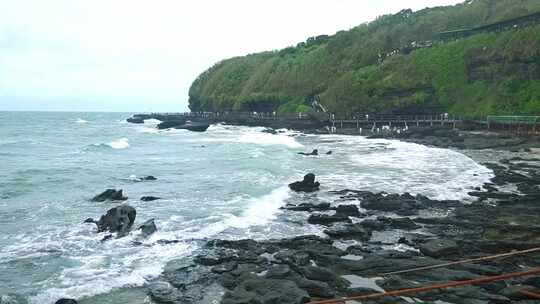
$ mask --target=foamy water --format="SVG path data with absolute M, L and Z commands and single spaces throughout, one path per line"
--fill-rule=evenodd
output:
M 388 140 L 371 140 L 353 136 L 305 135 L 285 130 L 277 134 L 264 133 L 262 128 L 239 127 L 218 125 L 212 126 L 204 133 L 195 133 L 184 130 L 157 131 L 157 121 L 147 121 L 141 125 L 121 123 L 128 114 L 82 113 L 0 113 L 0 121 L 7 122 L 0 129 L 2 143 L 0 182 L 0 294 L 15 292 L 21 294 L 33 303 L 52 303 L 61 297 L 87 298 L 126 287 L 141 286 L 159 275 L 168 261 L 180 258 L 188 259 L 199 251 L 202 239 L 211 238 L 239 239 L 248 237 L 260 239 L 305 234 L 322 234 L 318 226 L 293 224 L 305 221 L 305 215 L 283 212 L 279 208 L 288 203 L 298 203 L 310 198 L 331 202 L 336 198 L 327 191 L 348 188 L 372 191 L 421 193 L 432 198 L 469 200 L 467 191 L 486 182 L 493 173 L 459 152 Z M 122 188 L 129 198 L 126 202 L 137 209 L 136 225 L 154 217 L 159 231 L 147 238 L 136 231 L 123 238 L 100 242 L 106 233 L 97 234 L 94 225 L 81 223 L 88 217 L 98 218 L 116 203 L 91 203 L 90 198 L 108 188 Z M 315 173 L 323 186 L 319 193 L 306 195 L 291 193 L 286 184 L 301 178 L 307 171 Z M 322 155 L 315 157 L 300 156 L 297 152 L 308 152 L 317 148 Z M 139 198 L 145 195 L 159 196 L 161 200 L 142 203 Z M 73 128 L 73 122 L 81 117 L 91 121 Z M 159 180 L 140 182 L 140 177 L 155 175 Z M 179 242 L 166 244 L 162 240 L 174 240 Z M 334 152 L 330 155 L 323 154 L 330 150 Z

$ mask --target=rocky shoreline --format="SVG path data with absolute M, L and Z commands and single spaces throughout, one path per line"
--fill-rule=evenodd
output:
M 283 207 L 284 212 L 307 212 L 309 216 L 305 225 L 319 225 L 326 236 L 302 236 L 284 239 L 260 241 L 252 240 L 211 240 L 206 243 L 203 251 L 191 262 L 171 261 L 159 279 L 146 286 L 148 294 L 155 303 L 209 303 L 213 300 L 225 304 L 264 303 L 299 304 L 314 300 L 380 292 L 476 278 L 524 270 L 540 266 L 540 259 L 533 254 L 499 260 L 471 263 L 403 274 L 387 275 L 383 273 L 518 250 L 540 247 L 540 207 L 537 203 L 540 199 L 540 159 L 511 158 L 485 165 L 494 170 L 495 176 L 492 182 L 470 192 L 479 199 L 471 204 L 454 201 L 435 201 L 421 195 L 377 193 L 346 189 L 334 192 L 340 198 L 332 204 L 303 203 Z M 522 289 L 534 290 L 540 288 L 539 277 L 523 277 L 502 282 L 418 293 L 411 297 L 429 303 L 540 303 L 519 291 Z M 394 297 L 362 303 L 410 303 L 411 298 Z M 382 233 L 394 235 L 393 239 L 379 240 L 374 236 Z M 502 191 L 514 187 L 514 192 Z

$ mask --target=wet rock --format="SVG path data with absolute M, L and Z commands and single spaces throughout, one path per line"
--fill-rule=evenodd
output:
M 143 119 L 139 117 L 130 117 L 126 119 L 127 122 L 137 124 L 142 124 L 144 123 L 144 119 Z
M 147 202 L 149 201 L 153 201 L 161 199 L 160 197 L 148 196 L 144 196 L 139 200 Z
M 310 298 L 306 291 L 299 288 L 294 282 L 286 280 L 280 280 L 260 278 L 254 277 L 243 282 L 232 291 L 230 292 L 226 292 L 221 302 L 223 304 L 269 303 L 284 304 L 300 304 L 308 302 Z
M 509 286 L 499 291 L 499 294 L 508 298 L 515 301 L 525 300 L 530 299 L 534 299 L 522 293 L 521 294 L 521 290 L 526 290 L 535 291 L 534 287 L 523 285 L 518 286 L 514 285 L 515 286 Z
M 274 265 L 269 268 L 266 273 L 265 277 L 271 279 L 284 279 L 290 276 L 292 272 L 289 266 L 287 265 L 281 264 L 277 264 L 279 265 Z
M 421 226 L 417 224 L 411 219 L 406 217 L 400 218 L 379 217 L 376 219 L 383 223 L 387 226 L 393 229 L 409 230 L 413 230 L 421 228 Z
M 344 223 L 340 223 L 332 226 L 324 230 L 323 232 L 333 238 L 348 239 L 353 239 L 363 241 L 368 241 L 371 237 L 371 230 L 365 229 L 363 225 L 359 224 Z
M 92 218 L 88 218 L 82 223 L 97 223 L 97 221 L 96 221 Z
M 357 217 L 361 216 L 361 214 L 359 211 L 358 207 L 355 205 L 339 205 L 336 209 L 336 213 L 341 215 Z
M 232 271 L 238 267 L 238 263 L 234 261 L 230 262 L 229 262 L 214 266 L 211 270 L 214 273 L 221 274 L 223 273 Z
M 235 250 L 221 248 L 217 248 L 204 254 L 197 255 L 194 259 L 194 262 L 201 265 L 209 266 L 213 266 L 227 262 L 228 262 L 234 259 L 238 259 L 239 257 Z
M 312 297 L 327 298 L 331 298 L 335 297 L 336 293 L 329 285 L 328 283 L 319 281 L 311 280 L 303 278 L 298 278 L 295 282 L 299 288 L 304 290 Z
M 305 266 L 309 264 L 310 262 L 310 255 L 305 252 L 285 249 L 281 251 L 280 251 L 274 255 L 275 258 L 283 263 L 296 266 Z
M 299 192 L 311 192 L 318 191 L 319 189 L 320 184 L 319 182 L 315 182 L 315 175 L 312 173 L 307 173 L 309 174 L 305 175 L 303 181 L 300 181 L 289 184 L 289 188 L 294 191 Z
M 327 150 L 326 155 L 331 155 L 333 153 L 330 149 L 330 151 L 328 151 Z
M 385 229 L 385 225 L 382 221 L 378 220 L 370 219 L 366 219 L 359 223 L 360 225 L 366 229 L 373 231 L 381 231 Z
M 337 278 L 336 274 L 329 269 L 323 267 L 311 266 L 305 266 L 307 267 L 302 267 L 301 270 L 302 274 L 308 279 L 317 281 L 328 282 L 333 282 L 337 280 Z
M 318 154 L 318 150 L 316 149 L 315 148 L 312 152 L 308 153 L 303 152 L 299 152 L 298 154 L 308 156 L 317 156 Z
M 193 303 L 194 299 L 190 297 L 186 297 L 183 292 L 175 288 L 171 284 L 161 281 L 151 283 L 147 286 L 149 295 L 154 302 L 159 303 L 168 304 L 189 303 Z
M 128 205 L 123 205 L 108 210 L 106 214 L 101 216 L 101 217 L 97 223 L 98 228 L 98 232 L 108 231 L 111 232 L 117 232 L 121 235 L 127 234 L 132 226 L 135 220 L 136 216 L 136 209 Z
M 157 231 L 157 227 L 156 227 L 154 219 L 150 219 L 145 222 L 138 227 L 138 230 L 141 230 L 144 235 L 149 235 Z
M 425 255 L 436 258 L 441 258 L 451 256 L 459 253 L 459 245 L 455 241 L 443 239 L 435 239 L 427 242 L 421 245 L 419 249 Z
M 163 129 L 167 129 L 183 125 L 186 123 L 187 119 L 177 119 L 179 120 L 174 120 L 164 121 L 158 124 L 157 127 L 157 128 L 161 130 Z
M 55 302 L 55 304 L 75 304 L 79 303 L 77 301 L 73 299 L 68 299 L 64 298 L 62 299 L 61 299 Z
M 330 209 L 330 203 L 321 203 L 317 204 L 307 203 L 302 203 L 298 205 L 288 205 L 283 208 L 284 209 L 292 211 L 309 211 L 307 212 L 316 211 L 325 211 Z
M 91 199 L 95 202 L 114 201 L 123 201 L 128 199 L 129 198 L 123 196 L 123 190 L 109 189 L 107 189 L 107 190 Z
M 328 226 L 334 223 L 341 222 L 345 222 L 352 223 L 351 219 L 347 216 L 346 216 L 339 214 L 332 215 L 322 214 L 311 214 L 308 219 L 308 223 L 313 224 L 325 225 Z
M 157 178 L 151 175 L 145 177 L 143 177 L 143 180 L 148 181 L 153 181 L 157 180 Z

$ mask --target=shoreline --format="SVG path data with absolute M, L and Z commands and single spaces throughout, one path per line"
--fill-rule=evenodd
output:
M 502 261 L 474 263 L 416 273 L 387 276 L 380 280 L 369 279 L 383 273 L 474 257 L 540 247 L 540 222 L 535 216 L 540 210 L 534 203 L 540 196 L 540 159 L 534 158 L 531 148 L 539 147 L 537 139 L 528 140 L 518 139 L 499 133 L 483 133 L 437 128 L 413 130 L 408 132 L 379 134 L 367 138 L 385 138 L 444 148 L 457 148 L 470 157 L 470 150 L 481 156 L 483 150 L 508 154 L 495 163 L 483 163 L 496 174 L 491 182 L 471 191 L 470 195 L 478 198 L 476 202 L 469 204 L 457 201 L 438 201 L 408 194 L 374 193 L 351 189 L 337 189 L 333 192 L 342 196 L 331 206 L 314 205 L 309 203 L 283 207 L 284 212 L 306 212 L 310 215 L 305 225 L 320 225 L 326 237 L 306 236 L 260 241 L 249 239 L 233 241 L 215 239 L 207 242 L 204 253 L 195 257 L 194 262 L 175 266 L 176 261 L 170 261 L 161 277 L 146 286 L 147 294 L 157 303 L 208 303 L 212 299 L 224 304 L 239 304 L 260 301 L 264 303 L 305 303 L 308 299 L 315 300 L 369 293 L 421 286 L 518 271 L 522 268 L 539 267 L 540 263 L 531 256 L 512 258 Z M 519 288 L 540 288 L 540 281 L 533 278 L 513 279 L 511 286 L 499 283 L 434 292 L 427 292 L 414 296 L 426 301 L 443 301 L 455 303 L 532 303 L 529 297 L 519 292 Z M 400 237 L 392 241 L 374 240 L 382 233 L 395 233 Z M 408 303 L 402 297 L 376 303 Z M 444 216 L 423 216 L 424 210 Z M 296 130 L 305 133 L 322 134 L 313 130 Z M 502 188 L 516 188 L 516 192 L 506 192 Z M 360 135 L 347 132 L 332 133 L 346 135 Z M 519 267 L 508 261 L 519 261 Z M 512 156 L 521 155 L 527 158 Z

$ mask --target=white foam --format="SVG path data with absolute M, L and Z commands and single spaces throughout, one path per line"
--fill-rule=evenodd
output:
M 65 236 L 60 249 L 63 255 L 67 256 L 70 260 L 75 261 L 74 266 L 66 268 L 59 274 L 42 283 L 47 287 L 40 293 L 30 298 L 30 302 L 38 304 L 53 303 L 62 297 L 79 299 L 109 292 L 117 288 L 142 286 L 162 273 L 164 265 L 171 259 L 186 256 L 194 250 L 194 245 L 186 243 L 180 243 L 161 245 L 155 242 L 168 234 L 158 231 L 149 238 L 142 240 L 144 245 L 133 247 L 132 242 L 139 239 L 140 233 L 135 232 L 121 239 L 113 239 L 101 244 L 98 240 L 104 235 L 89 235 L 82 229 L 76 229 Z M 31 245 L 39 247 L 46 246 L 46 240 Z
M 114 149 L 125 149 L 129 147 L 130 147 L 128 138 L 121 138 L 119 139 L 106 144 L 108 146 Z
M 88 123 L 88 121 L 81 118 L 77 118 L 76 123 L 85 124 L 83 123 Z
M 275 219 L 280 208 L 285 204 L 285 200 L 291 196 L 287 186 L 286 186 L 275 189 L 275 190 L 268 194 L 258 198 L 249 198 L 245 210 L 238 216 L 229 213 L 221 215 L 226 218 L 223 220 L 209 225 L 194 234 L 193 237 L 199 238 L 210 237 L 222 232 L 229 228 L 235 228 L 244 229 L 256 225 L 261 226 L 266 224 Z M 243 199 L 238 197 L 230 201 L 235 203 Z
M 202 141 L 207 142 L 230 142 L 251 144 L 255 144 L 264 146 L 279 145 L 283 145 L 292 148 L 302 148 L 303 146 L 301 143 L 297 142 L 295 138 L 290 135 L 296 134 L 298 133 L 284 129 L 280 130 L 280 133 L 274 134 L 263 132 L 266 129 L 262 127 L 247 127 L 229 126 L 219 125 L 211 125 L 207 132 L 211 136 L 208 138 L 197 139 L 198 142 Z

